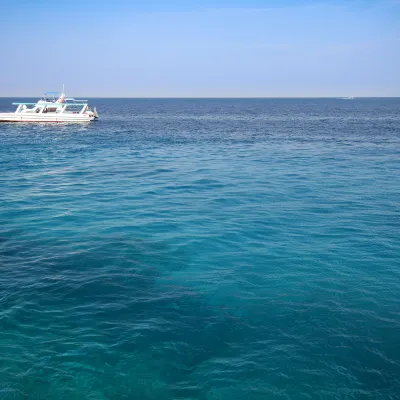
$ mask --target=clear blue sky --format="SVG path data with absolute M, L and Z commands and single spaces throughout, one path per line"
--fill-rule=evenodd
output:
M 46 1 L 40 0 L 4 0 L 0 17 L 0 96 L 37 96 L 47 90 L 59 90 L 65 82 L 67 95 L 94 97 L 211 97 L 400 96 L 400 0 L 327 0 L 321 1 L 279 0 L 170 0 L 125 1 L 93 0 Z

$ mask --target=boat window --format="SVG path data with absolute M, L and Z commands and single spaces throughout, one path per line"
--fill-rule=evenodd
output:
M 77 105 L 73 104 L 68 104 L 66 108 L 65 113 L 79 114 L 83 107 L 81 104 Z

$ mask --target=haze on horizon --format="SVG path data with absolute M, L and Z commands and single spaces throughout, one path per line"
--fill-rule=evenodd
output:
M 91 97 L 279 97 L 400 96 L 400 0 L 335 0 L 331 1 L 261 0 L 178 0 L 167 3 L 161 0 L 137 1 L 106 0 L 101 3 L 91 0 L 56 3 L 40 0 L 34 2 L 22 0 L 3 5 L 0 17 L 1 58 L 0 69 L 0 96 L 36 97 L 48 90 L 60 90 L 65 82 L 67 95 Z

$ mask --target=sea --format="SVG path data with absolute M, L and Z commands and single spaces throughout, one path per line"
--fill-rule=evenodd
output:
M 370 399 L 387 400 L 400 399 L 400 98 L 304 99 L 107 99 L 90 99 L 101 117 L 91 124 L 0 124 L 0 400 L 169 400 Z M 0 111 L 12 111 L 11 103 L 22 99 L 0 98 Z

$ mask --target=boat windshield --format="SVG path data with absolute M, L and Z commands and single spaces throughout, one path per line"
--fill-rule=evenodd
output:
M 41 99 L 47 102 L 56 102 L 56 100 L 60 97 L 61 93 L 59 92 L 45 92 Z

